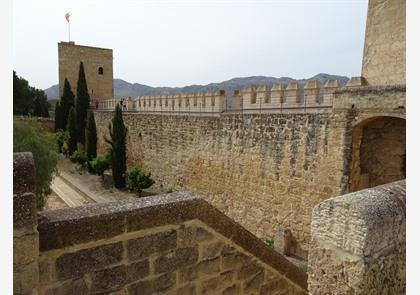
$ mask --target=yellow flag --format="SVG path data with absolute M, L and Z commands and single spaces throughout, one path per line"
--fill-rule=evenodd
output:
M 68 23 L 69 21 L 70 14 L 68 11 L 65 15 L 65 17 L 67 21 Z

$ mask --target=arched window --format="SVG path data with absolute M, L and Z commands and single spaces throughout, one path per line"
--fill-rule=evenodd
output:
M 98 73 L 99 75 L 103 75 L 103 67 L 99 67 L 98 69 Z

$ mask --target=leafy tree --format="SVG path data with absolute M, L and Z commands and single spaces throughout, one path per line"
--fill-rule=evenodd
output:
M 97 153 L 97 134 L 95 121 L 94 117 L 94 113 L 91 111 L 89 111 L 88 116 L 88 120 L 86 130 L 86 152 L 88 161 L 92 161 L 91 160 L 96 157 Z M 94 171 L 88 162 L 88 168 L 89 172 L 93 173 Z
M 79 73 L 77 85 L 77 90 L 76 113 L 76 123 L 78 142 L 85 144 L 85 129 L 86 125 L 87 113 L 89 106 L 90 97 L 88 91 L 85 75 L 84 69 L 83 62 L 80 62 L 79 69 Z
M 70 159 L 72 162 L 80 164 L 82 167 L 88 160 L 86 153 L 84 151 L 80 151 L 76 150 L 70 157 Z
M 60 101 L 60 105 L 62 110 L 63 120 L 63 127 L 67 128 L 68 124 L 69 113 L 71 108 L 74 107 L 74 95 L 71 89 L 71 86 L 67 78 L 65 78 L 63 90 L 63 94 Z
M 126 134 L 127 130 L 125 126 L 123 121 L 122 112 L 120 107 L 117 103 L 114 113 L 114 116 L 110 125 L 109 126 L 110 139 L 105 140 L 111 145 L 112 167 L 112 172 L 114 183 L 115 188 L 121 188 L 125 187 L 125 182 L 126 162 Z
M 69 151 L 69 154 L 72 155 L 77 149 L 77 140 L 76 125 L 75 110 L 72 106 L 69 112 L 67 123 L 67 130 L 69 134 L 69 138 L 67 142 Z
M 13 152 L 32 152 L 34 160 L 35 166 L 36 201 L 37 210 L 42 210 L 50 190 L 50 183 L 56 171 L 56 167 L 58 159 L 55 146 L 54 136 L 41 132 L 37 126 L 37 122 L 33 121 L 14 121 L 13 126 Z
M 89 164 L 96 173 L 102 177 L 102 180 L 104 180 L 104 172 L 111 167 L 111 163 L 112 157 L 110 152 L 109 150 L 106 154 L 100 155 L 99 155 L 96 157 L 91 161 L 89 161 Z
M 49 104 L 46 96 L 43 90 L 32 87 L 29 85 L 28 81 L 21 77 L 17 76 L 15 71 L 13 71 L 13 114 L 18 115 L 31 115 L 43 117 L 49 117 L 48 110 Z
M 127 172 L 127 187 L 132 190 L 136 191 L 141 198 L 141 194 L 142 190 L 148 188 L 154 184 L 155 182 L 151 177 L 151 173 L 146 171 L 141 168 L 135 167 Z

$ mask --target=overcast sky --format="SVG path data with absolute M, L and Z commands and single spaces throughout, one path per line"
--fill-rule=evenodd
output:
M 70 12 L 71 38 L 76 44 L 112 48 L 114 56 L 114 77 L 151 86 L 180 86 L 218 82 L 237 77 L 261 75 L 278 77 L 307 78 L 321 72 L 325 73 L 350 76 L 360 75 L 368 0 L 246 1 L 137 1 L 122 0 L 116 1 L 100 0 L 13 0 L 13 23 L 14 69 L 34 86 L 44 89 L 58 83 L 58 55 L 57 42 L 68 41 L 68 29 L 64 14 Z

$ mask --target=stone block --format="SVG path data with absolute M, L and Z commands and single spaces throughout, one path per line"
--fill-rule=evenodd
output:
M 223 248 L 225 244 L 224 243 L 220 241 L 216 241 L 208 244 L 204 244 L 200 246 L 200 259 L 210 259 L 216 257 L 220 255 Z
M 123 254 L 123 247 L 121 242 L 81 250 L 74 252 L 64 254 L 57 258 L 56 263 L 56 269 L 57 275 L 60 280 L 79 277 L 86 273 L 103 268 L 121 261 Z
M 238 270 L 244 266 L 249 262 L 250 258 L 243 254 L 239 252 L 235 252 L 237 253 L 227 253 L 222 255 L 222 269 L 224 270 L 233 269 Z
M 128 240 L 127 244 L 128 258 L 132 260 L 145 258 L 154 253 L 163 253 L 169 250 L 175 249 L 177 246 L 177 233 L 175 230 L 150 235 L 139 238 Z
M 195 264 L 198 259 L 198 248 L 180 248 L 167 253 L 162 255 L 157 258 L 154 262 L 154 269 L 156 274 L 167 272 L 171 272 L 184 267 Z
M 200 261 L 197 265 L 197 269 L 200 276 L 203 275 L 209 275 L 218 273 L 220 270 L 220 258 L 218 257 L 210 259 Z
M 173 294 L 176 295 L 195 295 L 196 293 L 196 287 L 195 285 L 191 283 L 183 286 L 177 289 Z
M 13 237 L 13 264 L 15 265 L 26 264 L 37 260 L 39 253 L 39 248 L 38 233 L 33 233 L 35 234 L 26 235 L 19 237 Z
M 64 282 L 63 284 L 59 286 L 54 288 L 48 289 L 45 291 L 44 295 L 63 295 L 84 294 L 89 294 L 89 291 L 86 282 L 82 279 L 72 279 L 72 280 Z
M 13 286 L 14 294 L 30 294 L 28 293 L 37 288 L 39 276 L 38 271 L 38 262 L 33 262 L 28 264 L 16 266 L 14 264 L 13 273 Z
M 141 279 L 149 274 L 149 266 L 148 259 L 140 262 L 134 263 L 127 265 L 121 265 L 109 268 L 102 269 L 94 272 L 89 275 L 91 281 L 90 292 L 100 292 L 113 291 L 117 290 L 130 283 Z

